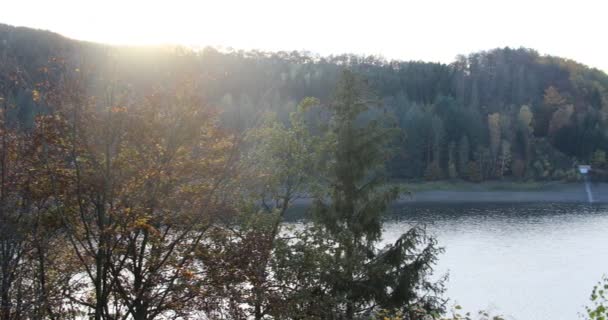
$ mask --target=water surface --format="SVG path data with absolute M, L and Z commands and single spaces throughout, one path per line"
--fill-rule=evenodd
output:
M 428 230 L 437 237 L 439 244 L 445 248 L 445 253 L 439 257 L 438 274 L 449 272 L 447 296 L 451 298 L 451 302 L 460 304 L 467 310 L 488 310 L 506 315 L 508 319 L 530 320 L 541 319 L 564 320 L 579 319 L 589 301 L 591 289 L 604 273 L 608 273 L 608 205 L 563 204 L 522 204 L 492 203 L 461 204 L 423 204 L 411 203 L 395 206 L 385 225 L 384 241 L 393 241 L 410 226 L 416 224 L 426 225 Z

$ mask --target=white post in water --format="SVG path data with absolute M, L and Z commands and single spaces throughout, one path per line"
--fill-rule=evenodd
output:
M 590 183 L 588 177 L 588 173 L 591 169 L 591 165 L 579 165 L 578 167 L 579 171 L 583 176 L 584 177 L 585 185 L 588 200 L 589 204 L 594 202 L 593 197 L 593 195 L 591 191 Z

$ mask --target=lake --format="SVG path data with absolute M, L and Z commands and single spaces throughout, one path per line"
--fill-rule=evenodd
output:
M 450 305 L 457 303 L 468 311 L 486 310 L 503 315 L 509 319 L 530 320 L 541 319 L 564 320 L 579 319 L 588 304 L 592 288 L 608 270 L 608 205 L 567 204 L 563 203 L 517 204 L 499 203 L 451 204 L 447 203 L 433 204 L 409 203 L 396 206 L 385 225 L 384 241 L 393 241 L 411 225 L 422 224 L 437 237 L 439 244 L 445 248 L 445 253 L 440 256 L 436 272 L 441 275 L 449 272 L 447 295 L 451 300 Z

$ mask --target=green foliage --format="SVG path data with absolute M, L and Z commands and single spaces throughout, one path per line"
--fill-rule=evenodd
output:
M 593 166 L 593 167 L 600 168 L 604 168 L 606 164 L 606 152 L 603 150 L 599 150 L 598 148 L 593 154 L 591 162 Z
M 347 319 L 353 319 L 358 315 L 367 313 L 377 308 L 394 309 L 402 308 L 404 313 L 413 310 L 412 306 L 418 305 L 427 310 L 440 310 L 443 302 L 438 296 L 443 290 L 441 283 L 429 282 L 428 276 L 439 252 L 434 239 L 417 227 L 406 232 L 393 244 L 380 250 L 376 247 L 382 233 L 382 217 L 390 205 L 399 195 L 399 189 L 386 184 L 387 176 L 383 173 L 388 153 L 388 147 L 395 134 L 395 129 L 386 126 L 378 120 L 360 119 L 374 99 L 368 93 L 366 86 L 358 76 L 346 70 L 336 92 L 334 101 L 329 106 L 330 118 L 325 137 L 324 149 L 325 155 L 321 173 L 326 187 L 316 194 L 313 214 L 315 223 L 326 231 L 325 237 L 335 243 L 330 255 L 334 265 L 326 277 L 328 291 L 334 300 L 333 313 Z M 421 296 L 420 290 L 428 293 Z
M 249 185 L 246 191 L 252 191 L 256 193 L 253 197 L 257 200 L 269 200 L 275 204 L 264 202 L 265 204 L 285 210 L 289 205 L 289 201 L 302 196 L 308 190 L 316 161 L 317 148 L 320 143 L 310 134 L 305 118 L 306 108 L 320 103 L 315 99 L 309 98 L 302 101 L 297 110 L 290 114 L 290 120 L 287 126 L 277 119 L 275 114 L 267 114 L 261 125 L 249 131 L 245 138 L 247 149 L 242 161 L 245 171 L 250 174 L 244 181 L 249 183 L 254 182 L 255 186 Z
M 382 217 L 388 206 L 400 193 L 399 188 L 388 186 L 384 166 L 391 153 L 389 147 L 397 133 L 386 117 L 370 108 L 374 100 L 361 78 L 345 71 L 344 82 L 337 89 L 335 99 L 324 109 L 316 99 L 305 99 L 286 126 L 269 115 L 259 127 L 249 131 L 244 141 L 249 145 L 241 166 L 249 173 L 244 176 L 243 191 L 253 199 L 262 199 L 242 208 L 243 214 L 231 237 L 228 257 L 234 257 L 232 269 L 236 270 L 232 286 L 239 288 L 234 299 L 252 307 L 242 310 L 256 320 L 264 317 L 322 319 L 341 317 L 352 319 L 380 307 L 400 308 L 411 316 L 416 309 L 440 311 L 443 304 L 440 294 L 443 290 L 442 283 L 431 282 L 428 278 L 440 251 L 434 239 L 421 228 L 414 228 L 403 234 L 395 243 L 384 248 L 377 247 L 382 231 Z M 282 228 L 283 215 L 293 199 L 308 193 L 316 196 L 312 222 L 287 229 Z M 246 263 L 237 257 L 244 255 L 256 263 Z M 326 113 L 325 120 L 306 121 Z
M 592 320 L 604 320 L 608 319 L 608 277 L 603 276 L 600 282 L 596 285 L 593 288 L 590 299 L 592 305 L 586 307 L 587 319 Z

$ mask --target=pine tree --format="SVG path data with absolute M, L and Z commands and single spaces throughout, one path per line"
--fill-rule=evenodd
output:
M 382 217 L 390 205 L 400 194 L 396 187 L 388 187 L 384 167 L 389 152 L 387 148 L 396 130 L 385 126 L 378 120 L 363 121 L 362 117 L 372 100 L 363 81 L 351 72 L 345 71 L 336 93 L 334 102 L 329 106 L 331 119 L 327 128 L 325 146 L 326 160 L 323 172 L 327 187 L 317 195 L 314 210 L 314 221 L 326 231 L 326 237 L 335 243 L 332 255 L 335 267 L 327 271 L 327 289 L 336 302 L 333 318 L 354 319 L 359 315 L 371 312 L 374 308 L 399 309 L 409 312 L 409 307 L 415 303 L 425 308 L 437 310 L 441 304 L 436 294 L 442 291 L 441 285 L 429 282 L 427 276 L 439 250 L 433 240 L 420 229 L 411 229 L 399 238 L 396 243 L 381 250 L 376 249 L 382 234 Z M 418 288 L 428 288 L 433 292 L 420 299 Z

